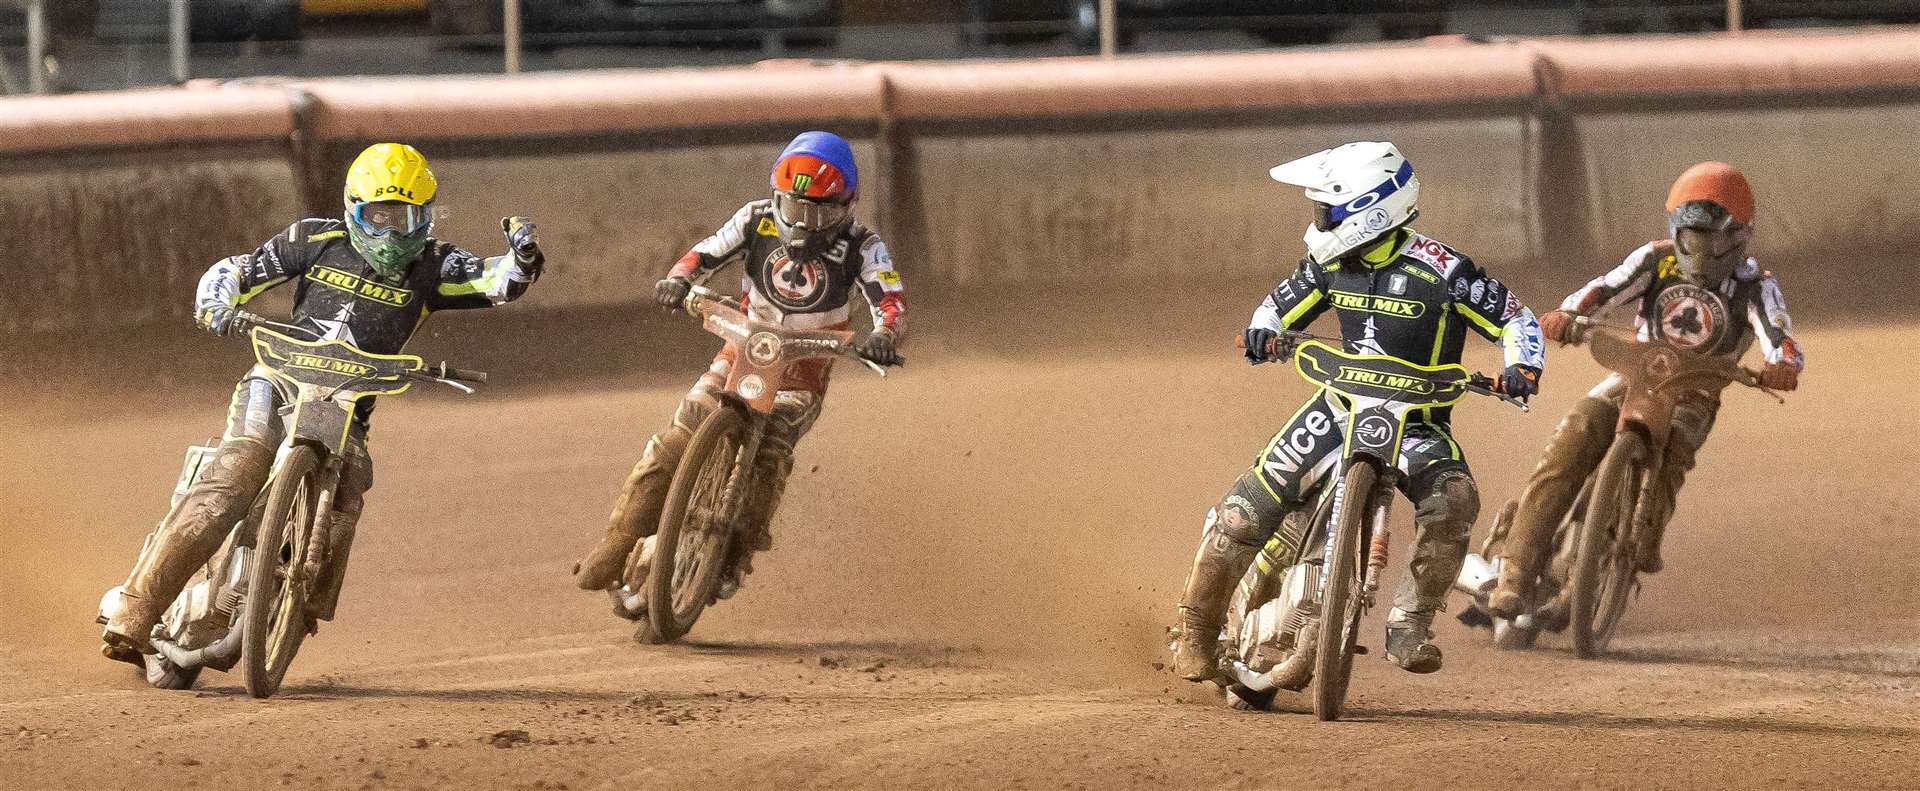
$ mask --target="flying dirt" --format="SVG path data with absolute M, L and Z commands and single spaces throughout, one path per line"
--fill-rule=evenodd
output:
M 711 337 L 641 307 L 434 321 L 414 351 L 492 371 L 492 385 L 473 399 L 424 392 L 383 407 L 371 437 L 377 467 L 338 618 L 308 641 L 276 699 L 249 700 L 236 675 L 205 673 L 196 692 L 152 691 L 128 667 L 99 658 L 94 609 L 161 514 L 184 449 L 216 432 L 227 391 L 248 362 L 244 346 L 186 334 L 146 336 L 135 361 L 101 338 L 61 365 L 51 356 L 19 360 L 0 412 L 0 657 L 11 670 L 0 692 L 0 765 L 9 787 L 567 788 L 996 786 L 1114 788 L 1352 786 L 1414 776 L 1437 788 L 1908 787 L 1920 733 L 1920 642 L 1913 613 L 1920 493 L 1911 486 L 1913 416 L 1874 405 L 1893 377 L 1882 350 L 1920 344 L 1920 325 L 1836 324 L 1838 312 L 1796 304 L 1810 372 L 1786 404 L 1734 389 L 1681 499 L 1663 573 L 1646 579 L 1605 660 L 1578 661 L 1559 637 L 1526 654 L 1494 651 L 1486 634 L 1443 619 L 1444 672 L 1412 677 L 1379 660 L 1380 612 L 1366 621 L 1344 721 L 1320 724 L 1284 694 L 1273 713 L 1238 713 L 1162 668 L 1175 600 L 1205 509 L 1309 391 L 1288 368 L 1245 366 L 1230 342 L 1264 284 L 1242 283 L 1147 302 L 1130 292 L 917 302 L 907 368 L 884 381 L 845 373 L 800 455 L 767 552 L 738 596 L 709 611 L 679 645 L 642 646 L 601 597 L 573 589 L 568 569 L 601 528 L 626 470 L 711 353 Z M 1560 414 L 1602 374 L 1582 350 L 1554 350 L 1531 416 L 1489 403 L 1463 404 L 1455 423 L 1487 502 L 1474 537 L 1523 480 Z M 1401 573 L 1410 508 L 1396 502 L 1394 573 Z M 1477 346 L 1466 365 L 1484 371 L 1499 365 L 1498 349 Z

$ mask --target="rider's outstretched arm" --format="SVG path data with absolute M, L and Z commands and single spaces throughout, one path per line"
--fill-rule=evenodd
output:
M 871 311 L 874 329 L 884 328 L 892 333 L 896 344 L 904 337 L 906 310 L 903 282 L 893 263 L 890 252 L 878 234 L 869 230 L 860 242 L 861 265 L 858 276 L 861 288 Z
M 1313 321 L 1332 306 L 1326 299 L 1324 269 L 1310 259 L 1303 258 L 1295 272 L 1270 291 L 1256 309 L 1248 325 L 1248 329 L 1283 330 L 1300 331 L 1311 325 Z
M 1792 320 L 1787 310 L 1783 294 L 1777 282 L 1770 272 L 1763 272 L 1761 278 L 1761 299 L 1750 304 L 1749 317 L 1763 350 L 1766 362 L 1770 364 L 1787 364 L 1798 370 L 1804 369 L 1804 355 L 1799 342 L 1792 336 Z
M 543 273 L 545 260 L 536 238 L 533 221 L 521 216 L 502 219 L 502 230 L 510 247 L 505 255 L 483 258 L 449 243 L 436 241 L 426 253 L 428 263 L 437 262 L 439 278 L 434 297 L 428 306 L 434 310 L 483 308 L 505 304 L 520 298 Z
M 1535 315 L 1505 284 L 1489 275 L 1470 260 L 1462 256 L 1452 273 L 1454 294 L 1458 295 L 1453 303 L 1454 310 L 1468 319 L 1474 329 L 1489 340 L 1502 344 L 1505 352 L 1505 365 L 1510 369 L 1519 366 L 1529 368 L 1536 375 L 1543 370 L 1545 345 L 1540 325 Z
M 743 258 L 752 234 L 771 236 L 778 235 L 771 218 L 762 215 L 756 224 L 755 217 L 769 201 L 763 200 L 747 203 L 710 236 L 697 243 L 674 264 L 667 276 L 682 278 L 695 283 L 703 283 L 714 273 L 728 264 Z
M 1560 310 L 1600 320 L 1621 306 L 1634 302 L 1641 298 L 1651 286 L 1662 266 L 1674 266 L 1671 249 L 1659 242 L 1650 242 L 1630 252 L 1620 264 L 1571 293 L 1561 302 Z
M 313 250 L 331 240 L 345 235 L 338 220 L 307 219 L 296 222 L 249 254 L 230 256 L 215 263 L 202 275 L 195 296 L 194 314 L 198 323 L 217 333 L 223 333 L 234 311 L 258 295 L 305 272 L 311 263 Z

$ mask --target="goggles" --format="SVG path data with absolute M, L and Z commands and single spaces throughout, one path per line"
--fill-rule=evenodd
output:
M 1314 202 L 1314 226 L 1318 231 L 1329 232 L 1333 230 L 1337 224 L 1333 217 L 1334 207 L 1324 203 Z
M 432 212 L 430 207 L 394 201 L 356 202 L 348 210 L 348 217 L 361 231 L 370 236 L 381 236 L 392 234 L 411 236 L 428 228 L 432 222 Z
M 817 200 L 797 196 L 784 192 L 776 192 L 774 196 L 774 208 L 780 220 L 788 226 L 801 226 L 813 230 L 835 227 L 851 216 L 851 205 L 847 202 Z

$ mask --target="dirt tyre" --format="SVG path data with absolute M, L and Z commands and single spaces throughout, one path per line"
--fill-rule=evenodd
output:
M 1588 505 L 1572 576 L 1570 624 L 1576 655 L 1584 659 L 1603 655 L 1625 608 L 1635 572 L 1630 531 L 1647 453 L 1647 441 L 1637 433 L 1625 432 L 1617 436 L 1599 468 Z
M 734 537 L 731 525 L 714 524 L 725 503 L 721 502 L 742 447 L 748 420 L 737 406 L 724 405 L 713 410 L 695 431 L 679 463 L 668 491 L 655 540 L 657 546 L 647 575 L 648 619 L 638 635 L 642 642 L 659 643 L 674 641 L 690 630 L 715 593 L 726 568 Z
M 202 668 L 184 669 L 160 655 L 144 655 L 144 673 L 146 681 L 152 688 L 168 690 L 184 690 L 192 688 L 196 682 Z
M 1342 479 L 1340 516 L 1322 581 L 1321 626 L 1316 636 L 1316 654 L 1314 659 L 1313 708 L 1316 718 L 1322 721 L 1337 720 L 1343 710 L 1362 611 L 1362 576 L 1369 547 L 1368 522 L 1377 473 L 1369 462 L 1357 461 L 1349 464 Z
M 308 631 L 306 604 L 309 584 L 302 577 L 306 554 L 312 537 L 321 479 L 319 454 L 312 448 L 304 445 L 293 448 L 276 471 L 257 530 L 254 561 L 250 570 L 242 637 L 246 688 L 251 697 L 266 698 L 277 692 Z

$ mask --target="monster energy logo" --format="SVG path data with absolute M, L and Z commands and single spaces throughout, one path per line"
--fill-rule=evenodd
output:
M 1376 313 L 1405 318 L 1419 318 L 1424 312 L 1425 304 L 1418 301 L 1381 296 L 1339 291 L 1331 291 L 1330 295 L 1335 306 L 1340 309 Z
M 803 173 L 794 175 L 794 192 L 799 193 L 805 193 L 812 182 L 813 178 L 811 174 Z
M 1433 392 L 1433 383 L 1423 378 L 1381 372 L 1346 366 L 1341 366 L 1335 379 L 1339 383 L 1377 387 L 1423 395 Z

